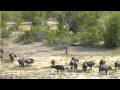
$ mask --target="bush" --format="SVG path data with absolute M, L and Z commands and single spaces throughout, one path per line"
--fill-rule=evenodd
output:
M 70 42 L 71 44 L 74 43 L 79 43 L 80 41 L 80 34 L 75 34 L 77 33 L 70 32 L 69 34 L 70 38 Z
M 30 43 L 37 41 L 36 39 L 36 35 L 32 32 L 30 31 L 26 31 L 24 35 L 23 35 L 18 38 L 18 42 L 21 42 L 25 44 Z
M 71 43 L 78 43 L 79 41 L 79 37 L 75 36 L 72 36 L 71 39 Z
M 2 30 L 1 34 L 2 32 L 1 36 L 2 38 L 6 38 L 10 36 L 9 35 L 13 32 L 12 31 L 8 29 L 6 29 Z
M 17 42 L 22 42 L 24 44 L 35 42 L 40 41 L 45 38 L 44 35 L 43 29 L 42 31 L 40 27 L 32 27 L 30 31 L 25 31 L 25 34 L 24 34 L 18 38 Z
M 55 42 L 55 32 L 45 30 L 44 33 L 45 31 L 44 35 L 45 33 L 46 40 L 49 42 L 47 43 L 51 43 Z
M 25 31 L 25 34 L 24 34 L 18 38 L 17 42 L 22 42 L 24 44 L 35 42 L 45 41 L 43 40 L 47 41 L 48 44 L 56 44 L 54 45 L 62 44 L 66 43 L 66 40 L 65 33 L 60 31 L 56 32 L 54 31 L 50 31 L 49 28 L 44 27 L 46 28 L 42 27 L 44 26 L 40 27 L 41 26 L 37 27 L 39 26 L 35 26 L 33 27 L 32 27 L 30 31 Z
M 4 43 L 2 39 L 0 39 L 0 45 L 3 45 Z

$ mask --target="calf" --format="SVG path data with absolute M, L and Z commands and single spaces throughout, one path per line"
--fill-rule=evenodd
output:
M 3 54 L 4 54 L 4 53 L 3 49 L 0 49 L 0 53 Z
M 18 59 L 19 67 L 20 70 L 20 67 L 24 67 L 24 63 L 25 63 L 23 59 L 20 59 L 19 61 Z
M 3 57 L 4 53 L 3 49 L 0 49 L 0 57 L 3 61 Z
M 51 60 L 51 63 L 54 67 L 55 63 L 55 60 Z
M 105 60 L 100 60 L 99 64 L 100 66 L 105 64 L 106 63 Z
M 11 63 L 14 62 L 14 57 L 17 57 L 15 54 L 11 53 L 9 55 L 11 62 Z
M 31 63 L 34 63 L 34 60 L 29 58 L 28 59 L 24 59 L 24 63 L 25 61 L 26 65 L 30 66 L 28 65 L 31 65 Z
M 118 66 L 118 69 L 120 69 L 120 61 L 117 61 L 113 64 L 115 65 L 115 70 Z
M 56 66 L 51 66 L 51 68 L 55 68 L 57 71 L 57 75 L 58 73 L 59 70 L 61 70 L 61 75 L 63 70 L 64 72 L 64 66 L 62 65 L 54 65 Z
M 107 71 L 110 69 L 112 69 L 111 66 L 102 65 L 100 66 L 99 67 L 99 72 L 102 76 L 102 71 L 105 71 L 107 76 Z

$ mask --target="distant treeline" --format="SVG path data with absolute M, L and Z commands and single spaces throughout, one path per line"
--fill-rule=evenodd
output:
M 26 31 L 25 34 L 18 38 L 18 42 L 21 42 L 28 43 L 36 41 L 40 41 L 44 39 L 48 43 L 58 44 L 62 44 L 66 43 L 66 30 L 65 25 L 64 25 L 62 16 L 64 16 L 66 18 L 66 22 L 69 22 L 70 18 L 71 20 L 71 25 L 69 35 L 69 42 L 70 44 L 75 43 L 77 43 L 88 46 L 95 45 L 99 45 L 101 41 L 105 43 L 103 44 L 107 47 L 112 48 L 119 47 L 120 45 L 120 12 L 118 11 L 1 11 L 1 20 L 2 34 L 2 38 L 8 37 L 11 32 L 16 30 L 20 30 L 18 28 L 21 22 L 27 21 L 29 22 L 33 22 L 33 25 L 30 31 Z M 50 20 L 51 20 L 59 22 L 57 25 L 58 28 L 57 28 L 56 32 L 50 31 L 50 27 L 45 23 Z M 8 21 L 12 21 L 16 23 L 15 24 L 12 28 L 6 29 L 6 26 Z

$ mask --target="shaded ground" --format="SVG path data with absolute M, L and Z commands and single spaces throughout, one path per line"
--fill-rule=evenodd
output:
M 113 78 L 118 79 L 120 78 L 120 71 L 118 70 L 114 70 L 114 62 L 119 58 L 120 58 L 119 54 L 119 49 L 115 50 L 110 50 L 100 47 L 93 48 L 88 47 L 84 47 L 80 46 L 74 47 L 70 46 L 69 49 L 69 54 L 67 55 L 65 55 L 65 50 L 63 45 L 63 49 L 54 50 L 54 47 L 46 45 L 43 44 L 45 43 L 40 42 L 36 42 L 32 44 L 22 45 L 19 43 L 15 43 L 16 39 L 17 38 L 19 34 L 16 33 L 12 35 L 11 36 L 10 38 L 6 38 L 5 41 L 6 45 L 1 46 L 4 50 L 5 52 L 4 59 L 3 63 L 1 60 L 0 65 L 0 77 L 4 78 L 4 76 L 7 78 L 27 79 L 115 79 Z M 113 70 L 109 71 L 108 70 L 109 74 L 108 75 L 102 74 L 104 75 L 98 75 L 98 68 L 99 60 L 103 58 L 106 58 L 104 59 L 108 62 L 106 64 L 112 66 Z M 27 67 L 19 69 L 17 60 L 20 58 L 29 58 L 27 57 L 31 57 L 35 59 L 35 63 L 34 63 L 29 67 Z M 65 66 L 65 71 L 62 75 L 60 72 L 57 76 L 56 72 L 57 73 L 55 69 L 51 69 L 50 66 L 51 65 L 50 62 L 53 58 L 54 59 L 56 60 L 56 64 L 61 64 Z M 71 56 L 76 56 L 79 60 L 79 66 L 77 71 L 72 71 L 70 70 L 69 61 L 71 60 Z M 87 72 L 80 71 L 82 70 L 82 63 L 85 61 L 90 61 L 88 60 L 92 60 L 96 63 L 92 70 L 90 70 L 89 67 Z M 15 58 L 15 62 L 11 64 L 8 56 L 9 53 L 13 53 L 13 52 L 19 57 Z

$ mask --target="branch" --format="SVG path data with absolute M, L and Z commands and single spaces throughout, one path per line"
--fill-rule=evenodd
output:
M 63 23 L 65 23 L 65 21 L 63 16 L 62 14 Z
M 66 17 L 62 15 L 63 22 L 65 25 L 65 26 L 70 28 L 72 26 L 71 21 L 72 21 L 72 17 L 71 15 L 67 21 L 67 18 Z
M 70 23 L 69 27 L 71 27 L 73 25 Z
M 66 24 L 68 22 L 65 20 L 65 16 L 62 15 L 63 23 Z
M 71 15 L 69 21 L 68 25 L 70 25 L 70 24 L 72 20 L 71 19 Z
M 64 16 L 62 16 L 63 22 L 64 24 L 68 24 L 68 21 L 66 17 Z

